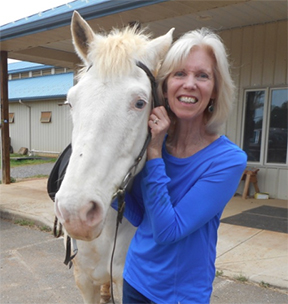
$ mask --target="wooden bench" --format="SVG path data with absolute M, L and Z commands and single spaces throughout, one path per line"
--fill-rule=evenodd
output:
M 258 193 L 260 192 L 257 181 L 257 174 L 259 170 L 260 169 L 254 168 L 246 168 L 242 175 L 241 180 L 245 181 L 244 188 L 242 196 L 243 199 L 246 199 L 249 194 L 249 187 L 250 183 L 253 183 L 254 188 L 257 194 Z

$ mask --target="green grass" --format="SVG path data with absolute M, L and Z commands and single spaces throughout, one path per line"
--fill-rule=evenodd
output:
M 270 288 L 272 286 L 270 284 L 263 281 L 260 282 L 262 283 L 258 284 L 262 287 L 266 288 Z
M 242 282 L 243 282 L 243 283 L 248 281 L 248 278 L 247 278 L 241 274 L 239 276 L 235 277 L 236 280 Z
M 40 230 L 44 232 L 50 232 L 53 230 L 49 227 L 44 225 L 44 226 L 39 227 Z
M 11 154 L 10 157 L 10 167 L 14 167 L 28 165 L 40 164 L 47 163 L 52 163 L 56 162 L 56 158 L 48 158 L 30 159 L 25 159 L 28 158 L 28 157 L 24 155 L 24 156 L 20 154 Z M 12 158 L 19 158 L 18 160 Z
M 19 220 L 15 220 L 14 223 L 15 224 L 22 226 L 25 226 L 30 228 L 34 228 L 38 229 L 43 232 L 51 232 L 52 230 L 51 228 L 45 225 L 40 226 L 36 225 L 34 221 L 27 220 L 23 219 L 17 219 Z
M 216 272 L 215 276 L 218 277 L 223 275 L 223 271 L 222 270 L 218 271 L 220 270 L 216 270 Z
M 14 223 L 18 225 L 23 226 L 34 227 L 35 225 L 36 224 L 32 221 L 26 220 L 15 220 L 15 221 Z

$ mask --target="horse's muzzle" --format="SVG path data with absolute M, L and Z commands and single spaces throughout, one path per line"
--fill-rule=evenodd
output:
M 97 202 L 91 201 L 88 202 L 79 206 L 79 210 L 72 208 L 69 209 L 66 205 L 60 203 L 56 196 L 55 205 L 55 214 L 66 230 L 67 232 L 72 238 L 90 241 L 96 238 L 101 234 L 103 226 L 103 208 L 101 204 Z

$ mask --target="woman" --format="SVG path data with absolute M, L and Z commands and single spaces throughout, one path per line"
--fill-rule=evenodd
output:
M 233 100 L 234 86 L 231 78 L 225 49 L 218 36 L 204 29 L 187 33 L 174 43 L 164 61 L 159 74 L 159 94 L 165 104 L 168 111 L 163 106 L 153 109 L 148 123 L 153 135 L 147 151 L 147 161 L 143 169 L 136 177 L 131 191 L 125 198 L 126 204 L 125 215 L 132 224 L 138 227 L 127 254 L 124 272 L 123 303 L 209 303 L 215 271 L 217 232 L 221 215 L 224 208 L 235 192 L 246 164 L 246 154 L 224 136 L 219 136 L 220 128 L 228 117 Z

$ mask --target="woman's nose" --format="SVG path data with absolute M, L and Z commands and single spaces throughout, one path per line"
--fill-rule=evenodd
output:
M 192 75 L 190 75 L 186 77 L 183 87 L 186 89 L 187 89 L 191 90 L 196 88 L 196 80 L 194 76 Z

